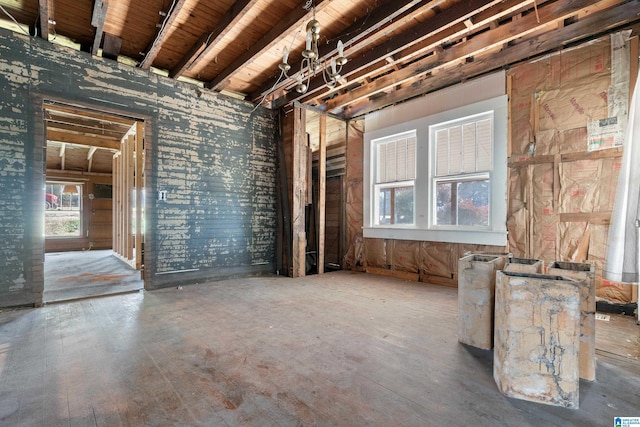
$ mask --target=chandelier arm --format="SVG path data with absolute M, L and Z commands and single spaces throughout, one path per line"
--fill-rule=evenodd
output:
M 293 44 L 293 40 L 290 47 L 283 50 L 283 59 L 279 66 L 282 71 L 282 75 L 287 79 L 296 81 L 295 90 L 302 94 L 306 93 L 310 85 L 311 78 L 317 76 L 321 73 L 325 84 L 330 88 L 334 88 L 338 83 L 343 67 L 347 62 L 347 58 L 344 55 L 344 44 L 339 40 L 337 46 L 338 56 L 329 60 L 320 57 L 319 47 L 320 35 L 320 24 L 316 19 L 315 8 L 313 4 L 313 0 L 308 0 L 305 9 L 311 9 L 313 13 L 313 18 L 306 24 L 306 34 L 305 47 L 302 53 L 302 59 L 300 63 L 300 69 L 292 75 L 288 75 L 291 67 L 288 63 L 288 56 Z

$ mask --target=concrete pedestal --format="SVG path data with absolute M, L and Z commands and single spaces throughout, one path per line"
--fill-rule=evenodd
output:
M 506 259 L 500 256 L 473 254 L 460 259 L 458 263 L 458 340 L 462 343 L 483 349 L 491 349 L 493 345 L 493 329 L 495 282 L 496 272 L 504 267 Z
M 507 271 L 531 274 L 542 274 L 544 266 L 544 260 L 521 258 L 510 258 L 503 271 Z
M 587 263 L 561 262 L 556 261 L 548 267 L 548 274 L 553 275 L 557 275 L 570 278 L 575 280 L 581 282 L 580 290 L 581 300 L 580 335 L 580 352 L 579 356 L 580 378 L 593 382 L 596 378 L 595 335 L 596 290 L 595 277 L 595 269 L 594 265 Z
M 494 362 L 493 376 L 500 391 L 507 396 L 541 403 L 571 408 L 579 408 L 579 373 L 580 283 L 564 277 L 500 271 L 496 274 Z

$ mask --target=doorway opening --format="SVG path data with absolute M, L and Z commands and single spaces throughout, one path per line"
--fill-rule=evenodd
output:
M 45 249 L 43 302 L 46 303 L 143 290 L 144 196 L 144 122 L 138 119 L 53 101 L 43 101 L 43 112 L 46 141 L 46 170 L 44 176 L 44 213 Z

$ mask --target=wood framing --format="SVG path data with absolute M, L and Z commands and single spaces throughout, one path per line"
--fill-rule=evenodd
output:
M 206 55 L 230 30 L 250 9 L 258 0 L 237 0 L 225 14 L 214 30 L 210 32 L 203 33 L 198 40 L 180 60 L 176 66 L 169 73 L 170 77 L 175 78 L 179 77 L 198 57 Z
M 159 30 L 147 48 L 145 53 L 145 57 L 139 65 L 140 68 L 147 69 L 151 66 L 163 45 L 164 42 L 172 30 L 175 21 L 187 0 L 177 0 L 177 2 L 173 2 L 171 7 L 164 19 Z
M 114 155 L 113 164 L 113 253 L 136 269 L 140 269 L 142 265 L 142 244 L 143 240 L 142 217 L 142 196 L 144 185 L 144 122 L 135 122 L 130 130 L 123 138 L 121 142 L 121 150 Z
M 307 160 L 306 156 L 307 150 L 306 117 L 306 109 L 295 107 L 293 112 L 294 116 L 293 161 L 293 191 L 292 222 L 293 244 L 292 256 L 293 277 L 301 277 L 306 275 L 306 235 L 305 228 L 306 218 L 305 213 L 307 186 Z
M 93 13 L 91 24 L 95 29 L 95 33 L 93 42 L 91 50 L 91 54 L 97 55 L 99 49 L 101 44 L 103 35 L 108 6 L 108 0 L 95 0 L 94 4 Z
M 319 149 L 318 172 L 318 178 L 319 182 L 318 189 L 319 193 L 318 200 L 318 247 L 317 266 L 318 274 L 324 273 L 325 255 L 325 243 L 326 193 L 326 169 L 327 117 L 321 113 L 318 117 L 319 121 Z

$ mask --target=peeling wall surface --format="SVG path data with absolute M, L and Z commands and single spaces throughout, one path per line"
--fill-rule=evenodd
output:
M 42 40 L 0 30 L 0 185 L 4 192 L 0 200 L 0 225 L 3 237 L 0 247 L 0 306 L 41 304 L 44 250 L 43 228 L 44 158 L 44 126 L 42 122 L 42 100 L 56 100 L 122 114 L 145 120 L 146 179 L 145 196 L 145 287 L 149 289 L 215 278 L 273 271 L 275 236 L 275 122 L 268 111 L 261 108 L 254 112 L 252 104 L 227 97 L 142 70 L 51 44 Z M 158 190 L 167 191 L 167 201 L 156 201 Z

